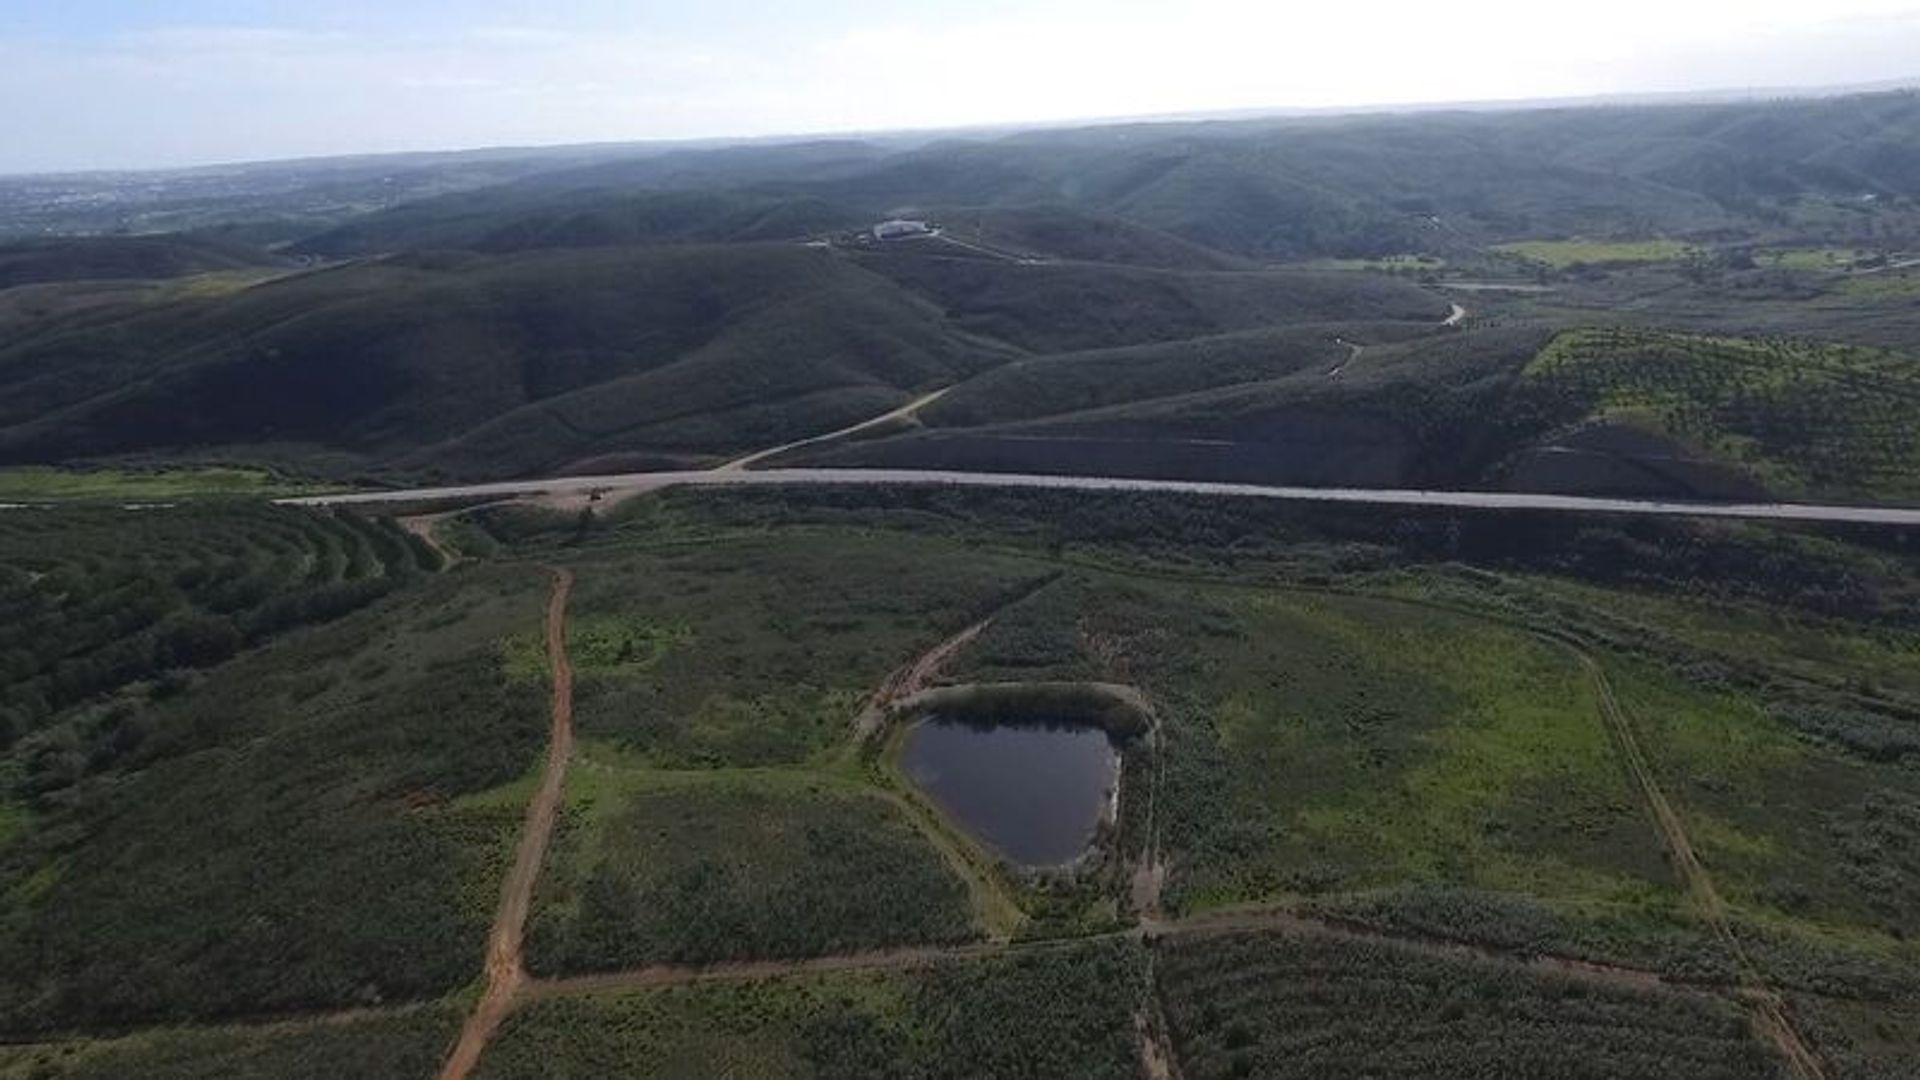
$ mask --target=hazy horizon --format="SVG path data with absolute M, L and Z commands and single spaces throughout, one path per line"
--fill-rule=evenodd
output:
M 309 157 L 604 142 L 742 139 L 1083 122 L 1263 110 L 1363 110 L 1394 106 L 1826 88 L 1913 81 L 1920 71 L 1920 1 L 1863 0 L 1672 3 L 1626 0 L 1595 11 L 1558 11 L 1506 0 L 1464 0 L 1444 8 L 1395 2 L 1290 13 L 1242 0 L 1202 0 L 1173 13 L 1141 2 L 922 3 L 905 12 L 865 0 L 834 0 L 800 11 L 738 0 L 715 0 L 696 9 L 594 0 L 561 0 L 534 9 L 504 0 L 333 3 L 324 10 L 289 12 L 248 0 L 183 0 L 162 13 L 136 0 L 73 0 L 55 9 L 0 12 L 0 94 L 33 107 L 8 110 L 0 125 L 0 173 L 164 168 Z

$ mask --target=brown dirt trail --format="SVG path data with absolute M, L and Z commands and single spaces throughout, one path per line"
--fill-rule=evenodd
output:
M 487 988 L 438 1074 L 440 1080 L 465 1080 L 527 981 L 523 949 L 525 928 L 533 890 L 555 827 L 573 743 L 572 716 L 572 671 L 566 648 L 566 612 L 574 577 L 570 569 L 554 568 L 554 582 L 546 617 L 546 633 L 552 680 L 551 725 L 547 761 L 539 789 L 529 804 L 513 865 L 502 886 L 501 896 L 486 953 Z
M 883 725 L 889 710 L 895 703 L 927 689 L 939 675 L 964 648 L 988 628 L 993 615 L 968 626 L 902 667 L 890 673 L 870 697 L 855 719 L 855 744 L 861 743 L 875 735 Z

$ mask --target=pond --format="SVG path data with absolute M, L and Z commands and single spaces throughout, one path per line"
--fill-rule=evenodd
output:
M 1105 731 L 1093 727 L 1054 725 L 982 726 L 934 717 L 915 726 L 908 734 L 902 759 L 907 775 L 949 816 L 1012 863 L 1032 867 L 1056 866 L 1073 861 L 1085 852 L 1105 811 L 1118 777 L 1118 757 Z

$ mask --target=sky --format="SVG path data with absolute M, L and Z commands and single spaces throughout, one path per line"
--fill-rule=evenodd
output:
M 168 166 L 334 154 L 603 141 L 879 131 L 1254 109 L 1325 108 L 1920 81 L 1920 0 L 1616 0 L 1578 5 L 1524 0 L 1183 0 L 894 0 L 626 0 L 0 0 L 0 172 Z

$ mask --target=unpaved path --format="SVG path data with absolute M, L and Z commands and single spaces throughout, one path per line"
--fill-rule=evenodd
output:
M 1360 943 L 1389 944 L 1444 959 L 1486 961 L 1540 973 L 1570 977 L 1630 989 L 1687 988 L 1687 984 L 1647 970 L 1546 954 L 1521 955 L 1499 949 L 1413 932 L 1391 931 L 1304 915 L 1283 908 L 1249 907 L 1213 911 L 1168 921 L 1148 919 L 1141 922 L 1145 933 L 1153 938 L 1226 935 L 1277 931 L 1299 936 Z
M 894 803 L 967 886 L 974 910 L 989 937 L 995 941 L 1009 940 L 1026 916 L 989 865 L 981 865 L 967 843 L 952 833 L 941 814 L 907 792 L 905 778 L 893 776 L 875 786 L 876 793 Z M 924 693 L 966 646 L 984 632 L 1000 614 L 1031 596 L 1056 579 L 1048 575 L 1017 592 L 983 617 L 887 675 L 854 719 L 852 737 L 846 745 L 847 756 L 855 756 L 884 730 L 889 716 L 898 705 Z M 891 773 L 893 767 L 882 765 L 883 772 Z
M 1734 957 L 1740 973 L 1742 999 L 1751 1010 L 1756 1028 L 1777 1048 L 1796 1080 L 1825 1080 L 1826 1074 L 1817 1056 L 1795 1028 L 1782 998 L 1773 990 L 1743 948 L 1728 919 L 1725 904 L 1695 850 L 1681 818 L 1664 793 L 1638 741 L 1631 720 L 1618 701 L 1602 667 L 1583 650 L 1574 649 L 1597 691 L 1604 718 L 1626 765 L 1633 776 L 1685 886 L 1703 920 Z
M 997 941 L 966 945 L 920 947 L 871 951 L 783 961 L 724 962 L 700 967 L 661 965 L 620 972 L 531 981 L 524 986 L 527 997 L 563 996 L 661 988 L 711 982 L 757 981 L 801 975 L 923 968 L 944 961 L 982 959 L 1011 952 L 1014 947 Z M 1058 948 L 1073 942 L 1052 942 L 1051 947 Z
M 524 998 L 583 995 L 622 991 L 659 989 L 700 983 L 755 981 L 827 973 L 917 969 L 940 963 L 1067 950 L 1102 941 L 1148 940 L 1279 931 L 1302 937 L 1393 945 L 1452 960 L 1477 960 L 1619 987 L 1645 990 L 1654 988 L 1721 996 L 1720 988 L 1667 978 L 1657 972 L 1549 955 L 1521 956 L 1495 949 L 1448 940 L 1327 921 L 1276 908 L 1246 908 L 1205 913 L 1174 920 L 1148 920 L 1135 927 L 1079 937 L 1017 941 L 988 941 L 958 945 L 897 948 L 788 960 L 724 962 L 703 966 L 657 965 L 627 971 L 523 981 L 520 992 Z
M 1134 1018 L 1136 1040 L 1142 1074 L 1148 1080 L 1179 1080 L 1180 1076 L 1173 1053 L 1166 1039 L 1163 1026 L 1159 1021 L 1157 1003 L 1155 1008 L 1144 1007 L 1136 1011 Z
M 715 467 L 715 472 L 732 472 L 744 470 L 757 463 L 802 447 L 824 443 L 851 436 L 914 415 L 949 392 L 953 387 L 949 386 L 924 395 L 885 413 L 833 431 L 758 451 Z
M 1057 575 L 1049 575 L 1040 578 L 1001 603 L 989 613 L 888 675 L 870 697 L 854 721 L 854 747 L 858 747 L 879 732 L 892 707 L 926 691 L 959 653 L 990 626 L 994 620 L 1009 609 L 1031 597 L 1056 579 Z
M 396 518 L 397 523 L 406 531 L 419 539 L 442 558 L 443 568 L 450 568 L 460 559 L 459 554 L 441 540 L 436 531 L 440 522 L 456 515 L 457 512 L 413 515 Z
M 890 710 L 896 703 L 925 691 L 961 651 L 989 627 L 998 611 L 961 630 L 887 676 L 870 697 L 854 721 L 854 741 L 857 746 L 873 737 L 882 727 Z
M 470 1016 L 439 1074 L 439 1080 L 465 1080 L 527 981 L 523 950 L 525 929 L 532 893 L 552 837 L 564 789 L 567 766 L 572 752 L 572 672 L 566 646 L 566 610 L 575 576 L 567 568 L 555 568 L 546 618 L 546 633 L 552 684 L 550 736 L 546 766 L 539 789 L 529 803 L 514 862 L 502 886 L 501 897 L 487 947 L 486 962 L 487 990 Z

